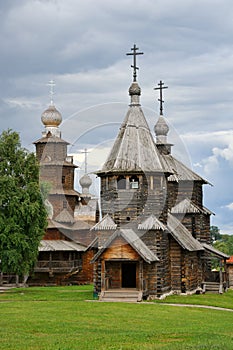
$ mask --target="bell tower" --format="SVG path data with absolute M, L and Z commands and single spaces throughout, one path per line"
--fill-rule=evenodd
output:
M 50 80 L 50 106 L 41 114 L 41 120 L 44 126 L 44 130 L 42 133 L 42 138 L 34 142 L 36 149 L 36 153 L 40 166 L 40 181 L 48 184 L 49 190 L 48 202 L 50 209 L 50 218 L 57 221 L 69 223 L 73 223 L 73 220 L 75 207 L 78 202 L 79 194 L 74 189 L 74 172 L 76 167 L 73 163 L 73 157 L 67 155 L 67 147 L 69 143 L 65 141 L 61 138 L 61 132 L 59 127 L 62 122 L 62 115 L 56 108 L 53 101 L 53 93 L 54 82 Z
M 129 108 L 108 158 L 102 168 L 97 174 L 101 180 L 101 207 L 103 215 L 110 214 L 119 227 L 135 221 L 140 217 L 147 217 L 152 214 L 166 224 L 167 208 L 167 180 L 168 172 L 161 161 L 159 152 L 156 146 L 140 104 L 141 89 L 137 81 L 137 74 L 136 57 L 143 52 L 137 52 L 138 48 L 134 45 L 131 52 L 126 55 L 133 55 L 133 81 L 129 89 L 130 101 Z

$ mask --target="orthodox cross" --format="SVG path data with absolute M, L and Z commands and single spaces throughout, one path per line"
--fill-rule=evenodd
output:
M 87 174 L 87 154 L 89 153 L 85 147 L 84 151 L 80 152 L 85 154 L 85 162 L 84 160 L 85 168 L 85 174 Z
M 136 82 L 137 74 L 137 72 L 135 72 L 139 69 L 136 65 L 136 57 L 137 55 L 141 55 L 144 53 L 142 52 L 138 52 L 136 51 L 140 48 L 137 48 L 135 44 L 134 44 L 133 48 L 130 49 L 134 52 L 130 53 L 132 52 L 128 53 L 125 54 L 127 55 L 132 55 L 133 57 L 133 65 L 130 66 L 133 68 L 133 81 Z
M 53 97 L 54 93 L 55 95 L 54 88 L 56 85 L 54 81 L 55 80 L 50 80 L 48 84 L 46 85 L 50 86 L 50 92 L 49 90 L 50 98 L 50 104 L 52 105 L 54 104 Z
M 163 86 L 164 84 L 160 79 L 160 82 L 158 84 L 159 87 L 153 89 L 156 90 L 160 90 L 160 98 L 157 100 L 160 101 L 160 115 L 163 115 L 163 103 L 164 103 L 162 95 L 162 90 L 168 88 L 167 86 Z

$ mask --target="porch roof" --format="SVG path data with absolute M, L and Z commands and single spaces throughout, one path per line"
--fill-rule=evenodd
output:
M 165 225 L 160 221 L 152 214 L 153 215 L 151 215 L 141 223 L 138 225 L 138 229 L 141 230 L 153 230 L 151 229 L 157 230 L 161 230 L 165 231 L 167 229 Z
M 91 230 L 115 230 L 117 228 L 117 224 L 114 221 L 109 214 L 106 214 L 102 219 L 91 228 Z
M 149 263 L 154 262 L 159 260 L 155 253 L 152 252 L 138 236 L 132 229 L 118 229 L 113 233 L 105 243 L 103 247 L 102 246 L 93 258 L 91 262 L 95 262 L 102 254 L 107 248 L 111 246 L 112 242 L 118 237 L 122 237 L 143 259 L 144 260 Z
M 169 212 L 168 216 L 168 220 L 167 225 L 170 232 L 170 233 L 173 237 L 183 249 L 185 249 L 189 251 L 197 251 L 204 250 L 203 246 L 199 241 L 194 238 L 184 225 L 171 214 Z
M 206 251 L 215 255 L 219 257 L 219 258 L 228 259 L 230 258 L 230 256 L 218 250 L 212 246 L 205 243 L 202 244 L 202 245 Z
M 212 215 L 210 214 L 215 214 L 208 209 L 203 206 L 202 208 L 198 207 L 195 203 L 188 198 L 186 198 L 180 202 L 171 209 L 171 213 L 174 214 L 193 213 L 200 213 Z
M 45 251 L 77 251 L 81 252 L 86 250 L 86 247 L 80 244 L 73 242 L 62 240 L 42 240 L 39 245 L 39 250 L 40 252 Z

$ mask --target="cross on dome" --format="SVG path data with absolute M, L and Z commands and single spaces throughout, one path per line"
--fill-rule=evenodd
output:
M 85 174 L 87 174 L 87 154 L 90 153 L 87 149 L 86 147 L 84 150 L 85 151 L 80 152 L 85 154 L 85 159 L 84 163 L 85 167 Z
M 55 80 L 50 80 L 48 84 L 47 84 L 50 88 L 49 94 L 50 96 L 50 105 L 54 105 L 53 97 L 55 93 L 54 90 L 54 88 L 56 85 L 54 81 Z
M 133 68 L 133 81 L 136 82 L 137 74 L 137 72 L 135 72 L 139 69 L 136 65 L 136 57 L 137 55 L 141 55 L 144 53 L 142 52 L 138 52 L 136 51 L 140 49 L 136 47 L 136 44 L 134 44 L 134 46 L 130 49 L 134 52 L 126 53 L 126 55 L 132 55 L 133 57 L 133 65 L 130 66 Z
M 162 90 L 168 88 L 167 86 L 163 86 L 164 84 L 160 79 L 160 82 L 158 84 L 159 87 L 153 89 L 156 90 L 160 90 L 160 98 L 158 100 L 160 103 L 160 115 L 163 115 L 163 104 L 164 102 L 162 94 Z

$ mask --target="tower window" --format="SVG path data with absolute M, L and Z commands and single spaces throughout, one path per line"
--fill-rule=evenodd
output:
M 130 179 L 130 188 L 133 189 L 138 189 L 139 187 L 139 180 L 137 176 L 132 176 Z
M 65 176 L 62 176 L 62 184 L 66 183 L 65 182 Z
M 124 176 L 119 176 L 117 180 L 117 188 L 120 189 L 126 189 L 126 180 Z
M 67 201 L 63 201 L 63 208 L 67 208 Z

